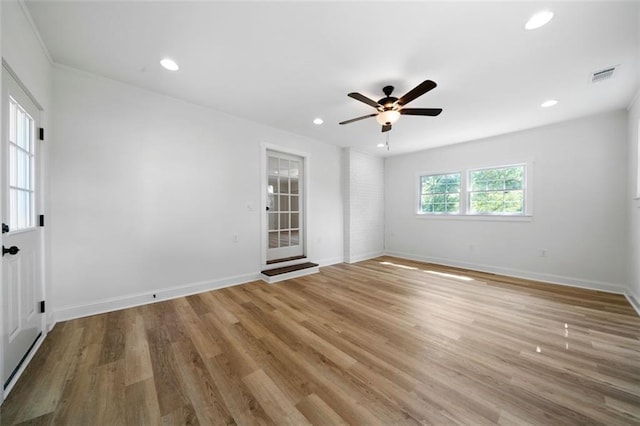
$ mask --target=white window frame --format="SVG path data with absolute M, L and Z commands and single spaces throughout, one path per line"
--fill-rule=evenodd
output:
M 520 163 L 516 164 L 512 164 L 499 166 L 485 167 L 466 170 L 465 183 L 465 187 L 466 207 L 465 214 L 469 215 L 484 216 L 523 216 L 527 214 L 527 208 L 528 204 L 527 195 L 528 192 L 527 187 L 527 167 L 526 163 Z M 470 188 L 471 176 L 473 172 L 498 169 L 512 168 L 513 167 L 524 167 L 523 182 L 522 190 L 523 192 L 523 211 L 511 213 L 507 212 L 491 213 L 493 212 L 479 213 L 471 213 L 470 210 L 472 192 Z
M 464 214 L 464 210 L 463 208 L 464 204 L 463 197 L 463 189 L 464 171 L 452 171 L 454 172 L 434 173 L 424 174 L 420 174 L 418 178 L 418 189 L 417 210 L 417 214 L 424 215 L 457 215 Z M 460 174 L 460 191 L 458 192 L 459 198 L 459 212 L 422 212 L 422 178 L 431 176 L 452 175 L 455 174 Z
M 532 221 L 533 215 L 533 175 L 534 161 L 530 159 L 525 161 L 508 161 L 487 165 L 482 165 L 476 164 L 465 167 L 456 167 L 445 171 L 439 170 L 430 170 L 416 173 L 414 180 L 415 184 L 414 197 L 414 210 L 416 218 L 431 220 L 469 220 L 492 221 Z M 524 166 L 525 169 L 523 187 L 524 193 L 524 213 L 497 214 L 493 213 L 481 214 L 469 213 L 469 176 L 472 171 L 509 167 Z M 430 213 L 421 211 L 421 177 L 426 176 L 449 174 L 461 173 L 460 192 L 460 213 Z

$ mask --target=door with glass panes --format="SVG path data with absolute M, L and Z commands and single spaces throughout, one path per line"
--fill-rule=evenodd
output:
M 36 213 L 39 207 L 38 199 L 39 161 L 38 156 L 39 140 L 35 137 L 38 126 L 39 109 L 5 68 L 3 72 L 2 139 L 2 223 L 3 242 L 2 267 L 3 354 L 4 388 L 6 389 L 44 331 L 40 303 L 42 299 L 41 274 L 41 229 L 36 222 Z
M 303 181 L 304 177 L 303 164 L 303 158 L 296 156 L 269 150 L 267 154 L 267 204 L 266 208 L 267 220 L 267 261 L 283 259 L 302 256 L 304 252 L 303 199 Z

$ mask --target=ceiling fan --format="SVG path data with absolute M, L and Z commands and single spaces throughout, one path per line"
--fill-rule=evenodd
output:
M 344 121 L 339 123 L 341 125 L 347 124 L 367 118 L 372 117 L 376 117 L 377 122 L 382 125 L 382 133 L 391 130 L 393 124 L 399 119 L 400 115 L 438 116 L 443 110 L 439 108 L 405 108 L 405 105 L 422 95 L 435 88 L 437 84 L 430 80 L 425 80 L 400 98 L 390 96 L 395 88 L 392 86 L 384 86 L 383 91 L 386 96 L 377 102 L 359 93 L 355 92 L 349 93 L 348 96 L 373 107 L 377 109 L 377 112 L 367 115 Z

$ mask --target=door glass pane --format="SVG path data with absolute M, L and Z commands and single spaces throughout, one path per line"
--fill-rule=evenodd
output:
M 267 191 L 271 194 L 279 192 L 278 191 L 278 181 L 277 177 L 271 176 L 269 176 L 268 183 Z
M 278 229 L 288 229 L 289 227 L 289 213 L 280 213 L 280 228 Z
M 24 114 L 22 111 L 18 111 L 17 120 L 16 126 L 17 124 L 16 142 L 18 146 L 24 149 L 24 145 L 23 147 L 25 136 L 24 137 L 25 129 Z
M 291 211 L 299 211 L 299 197 L 297 196 L 291 196 L 290 201 L 291 201 L 291 205 L 290 207 Z
M 26 159 L 27 155 L 24 151 L 18 149 L 17 154 L 16 164 L 15 162 L 14 169 L 18 175 L 17 180 L 16 186 L 20 188 L 25 188 L 27 184 L 26 180 L 27 170 L 25 170 L 25 166 L 27 163 Z
M 280 158 L 279 176 L 284 177 L 288 177 L 289 175 L 289 160 L 281 159 Z
M 289 231 L 280 231 L 280 247 L 286 247 L 290 245 L 289 242 Z
M 10 102 L 10 119 L 9 123 L 10 129 L 10 142 L 12 142 L 16 143 L 17 134 L 16 133 L 17 108 L 17 107 L 14 102 Z
M 273 230 L 277 230 L 278 228 L 278 214 L 276 213 L 269 213 L 268 218 L 268 228 L 270 231 Z
M 291 195 L 292 194 L 298 194 L 299 192 L 299 187 L 298 189 L 299 184 L 298 183 L 298 179 L 293 179 L 292 177 L 290 184 Z
M 289 192 L 289 185 L 288 178 L 284 177 L 280 177 L 279 180 L 279 185 L 280 185 L 279 189 L 279 193 L 284 194 L 288 194 Z
M 11 144 L 9 146 L 10 155 L 9 153 L 10 159 L 10 164 L 16 164 L 17 160 L 17 149 L 15 145 Z M 10 171 L 9 176 L 9 185 L 15 187 L 17 184 L 17 168 L 13 167 Z
M 277 175 L 278 173 L 278 158 L 270 157 L 269 156 L 268 163 L 268 175 L 272 176 L 273 175 Z
M 299 228 L 299 214 L 297 213 L 291 213 L 291 228 Z
M 278 248 L 278 233 L 277 231 L 275 232 L 270 232 L 268 233 L 268 237 L 269 243 L 268 241 L 269 247 L 270 248 Z
M 18 229 L 23 229 L 27 227 L 26 219 L 28 214 L 26 202 L 26 196 L 25 198 L 26 193 L 23 191 L 18 191 L 18 195 L 17 218 L 18 222 L 15 228 Z
M 296 246 L 300 244 L 299 233 L 299 231 L 297 230 L 292 230 L 290 236 L 290 245 L 292 246 Z
M 289 176 L 292 178 L 298 178 L 299 176 L 299 162 L 297 161 L 290 161 L 290 163 Z
M 279 197 L 280 207 L 280 211 L 289 211 L 289 196 L 287 195 L 282 195 Z

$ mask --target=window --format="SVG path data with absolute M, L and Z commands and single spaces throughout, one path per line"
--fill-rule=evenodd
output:
M 9 160 L 8 164 L 9 184 L 9 227 L 13 231 L 34 227 L 34 168 L 34 122 L 32 117 L 10 96 L 9 149 Z
M 458 214 L 460 211 L 460 189 L 461 173 L 452 173 L 450 174 L 445 174 L 421 176 L 420 181 L 420 213 L 443 214 Z
M 530 163 L 478 169 L 468 169 L 457 172 L 434 174 L 425 173 L 419 176 L 419 186 L 417 206 L 417 214 L 427 216 L 456 216 L 460 217 L 471 216 L 522 216 L 531 215 L 531 194 L 527 193 L 527 181 L 530 177 Z
M 511 166 L 469 171 L 468 214 L 497 214 L 501 215 L 524 214 L 525 210 L 524 189 L 525 165 Z

